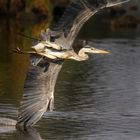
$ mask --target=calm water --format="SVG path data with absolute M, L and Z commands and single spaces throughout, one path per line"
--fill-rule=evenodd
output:
M 93 39 L 93 37 L 89 39 L 89 45 L 111 51 L 110 55 L 97 55 L 91 56 L 89 60 L 84 62 L 67 61 L 64 65 L 57 82 L 55 93 L 55 110 L 50 113 L 46 113 L 41 121 L 36 125 L 36 129 L 29 129 L 28 132 L 20 132 L 11 127 L 6 128 L 0 127 L 0 140 L 40 140 L 44 139 L 49 140 L 118 140 L 136 140 L 140 139 L 140 66 L 140 36 L 136 36 L 132 38 L 128 37 L 114 38 L 109 37 L 107 38 Z M 14 47 L 20 45 L 29 46 L 30 41 L 20 37 L 16 38 L 13 34 L 13 29 L 8 26 L 1 28 L 0 33 L 1 33 L 0 40 L 1 44 L 0 49 L 0 116 L 4 116 L 14 118 L 16 119 L 19 104 L 22 94 L 22 90 L 27 67 L 28 61 L 28 56 L 24 55 L 20 56 L 16 54 L 12 54 L 11 51 Z

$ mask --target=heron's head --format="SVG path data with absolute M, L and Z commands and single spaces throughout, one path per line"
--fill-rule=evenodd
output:
M 129 1 L 130 0 L 107 0 L 107 6 L 105 7 L 109 7 L 121 4 Z
M 95 47 L 90 47 L 92 48 L 84 48 L 84 51 L 88 53 L 101 54 L 109 54 L 111 52 L 103 50 L 94 48 Z

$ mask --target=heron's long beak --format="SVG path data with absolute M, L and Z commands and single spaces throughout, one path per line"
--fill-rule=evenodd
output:
M 107 6 L 105 7 L 109 7 L 122 4 L 131 0 L 107 0 L 108 2 Z
M 111 52 L 107 51 L 98 49 L 95 49 L 94 48 L 93 53 L 100 54 L 109 54 Z

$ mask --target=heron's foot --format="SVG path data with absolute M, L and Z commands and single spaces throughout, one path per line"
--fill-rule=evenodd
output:
M 16 53 L 20 54 L 24 54 L 26 52 L 20 51 L 22 50 L 18 47 L 14 49 L 13 52 Z

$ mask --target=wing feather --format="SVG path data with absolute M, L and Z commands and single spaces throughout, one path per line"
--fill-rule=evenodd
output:
M 71 49 L 72 44 L 79 32 L 81 28 L 87 20 L 97 12 L 97 11 L 102 8 L 101 3 L 104 7 L 106 4 L 105 0 L 75 0 L 67 7 L 65 12 L 61 19 L 58 22 L 58 23 L 53 26 L 51 30 L 51 35 L 54 39 L 56 36 L 55 43 L 59 45 L 64 49 Z
M 59 61 L 52 62 L 54 61 L 49 61 L 45 58 L 43 58 L 38 62 L 38 57 L 34 56 L 33 55 L 31 59 L 33 60 L 29 67 L 27 77 L 25 81 L 24 90 L 22 99 L 19 111 L 18 120 L 17 125 L 22 126 L 31 126 L 35 124 L 42 116 L 47 110 L 51 110 L 53 109 L 54 95 L 54 91 L 55 85 L 59 71 L 61 70 L 62 64 L 63 62 L 59 60 Z M 38 63 L 35 62 L 36 60 Z

